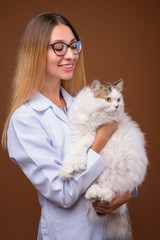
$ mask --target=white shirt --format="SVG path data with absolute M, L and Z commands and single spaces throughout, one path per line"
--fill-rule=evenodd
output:
M 32 99 L 18 108 L 12 115 L 9 123 L 8 134 L 8 149 L 10 158 L 21 167 L 25 175 L 26 175 L 37 190 L 41 208 L 41 216 L 37 240 L 105 240 L 105 229 L 103 217 L 101 222 L 97 223 L 93 223 L 88 219 L 88 215 L 85 207 L 84 194 L 92 182 L 103 172 L 106 167 L 106 164 L 100 156 L 90 148 L 87 155 L 87 165 L 85 170 L 79 173 L 74 173 L 72 178 L 66 181 L 62 181 L 58 176 L 59 171 L 66 153 L 70 145 L 70 136 L 68 119 L 64 112 L 50 101 L 50 100 L 38 92 Z M 72 97 L 61 87 L 61 91 L 68 108 L 72 101 Z

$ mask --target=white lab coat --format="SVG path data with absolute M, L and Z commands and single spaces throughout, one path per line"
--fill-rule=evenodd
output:
M 103 217 L 101 223 L 94 223 L 88 219 L 88 215 L 85 207 L 84 198 L 84 194 L 89 186 L 103 171 L 107 166 L 99 154 L 90 149 L 87 155 L 87 165 L 85 171 L 78 173 L 74 173 L 72 179 L 63 182 L 58 176 L 58 173 L 65 155 L 70 146 L 70 137 L 68 119 L 64 112 L 55 105 L 47 98 L 38 92 L 32 99 L 18 108 L 12 115 L 9 123 L 8 134 L 8 149 L 10 158 L 19 165 L 25 174 L 37 190 L 40 204 L 41 206 L 41 215 L 37 240 L 104 240 L 105 232 L 104 221 Z M 61 87 L 61 91 L 68 107 L 72 101 L 72 97 Z

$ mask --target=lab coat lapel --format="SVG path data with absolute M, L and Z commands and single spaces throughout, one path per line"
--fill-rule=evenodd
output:
M 55 105 L 52 104 L 52 107 L 57 117 L 66 123 L 69 124 L 68 117 L 60 108 Z M 62 86 L 61 89 L 61 93 L 63 96 L 65 100 L 67 107 L 69 108 L 73 100 L 73 98 Z
M 52 108 L 57 117 L 61 120 L 68 124 L 70 124 L 68 122 L 68 118 L 66 114 L 59 108 L 56 106 L 52 105 Z

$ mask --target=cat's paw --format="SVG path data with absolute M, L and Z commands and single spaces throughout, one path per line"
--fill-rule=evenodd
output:
M 101 190 L 99 186 L 96 184 L 94 184 L 90 186 L 85 195 L 86 198 L 89 199 L 99 199 L 100 195 L 100 190 Z
M 99 195 L 100 200 L 102 201 L 111 202 L 114 197 L 115 197 L 115 193 L 111 190 L 107 188 L 101 188 Z
M 73 171 L 74 171 L 73 168 L 65 166 L 66 167 L 61 167 L 60 171 L 59 172 L 59 176 L 62 180 L 66 180 L 70 178 L 71 178 Z
M 73 166 L 75 172 L 79 172 L 85 170 L 86 166 L 86 156 L 78 156 L 77 158 L 76 156 Z

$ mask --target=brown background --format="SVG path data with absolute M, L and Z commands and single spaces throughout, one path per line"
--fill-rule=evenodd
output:
M 142 130 L 146 133 L 147 144 L 147 148 L 150 164 L 145 182 L 139 189 L 139 196 L 129 201 L 129 206 L 135 240 L 156 240 L 160 239 L 160 191 L 159 186 L 160 182 L 160 165 L 159 140 L 160 132 L 159 123 L 160 119 L 159 115 L 160 65 L 160 36 L 159 32 L 160 22 L 160 7 L 159 0 L 144 1 L 128 0 L 70 0 L 42 0 L 18 0 L 10 1 L 6 0 L 1 2 L 0 13 L 0 30 L 1 34 L 0 41 L 0 53 L 1 57 L 0 62 L 1 71 L 0 104 L 0 127 L 2 132 L 3 126 L 8 105 L 9 89 L 14 70 L 16 53 L 18 48 L 18 44 L 26 24 L 31 18 L 39 13 L 47 11 L 56 12 L 68 17 L 77 30 L 83 42 L 87 80 L 89 82 L 96 78 L 104 82 L 107 81 L 113 82 L 123 77 L 125 82 L 125 89 L 124 93 L 127 110 L 140 125 Z M 10 161 L 7 152 L 0 149 L 0 156 L 0 240 L 32 240 L 36 239 L 37 230 L 40 213 L 36 192 L 30 183 L 25 177 L 19 168 Z

